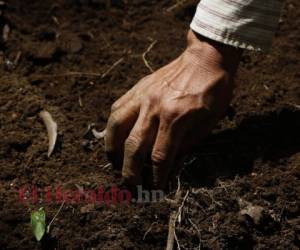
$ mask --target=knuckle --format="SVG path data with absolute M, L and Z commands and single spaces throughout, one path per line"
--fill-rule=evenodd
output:
M 117 111 L 116 110 L 119 108 L 120 104 L 119 106 L 119 101 L 118 100 L 114 102 L 111 107 L 111 112 Z
M 131 135 L 126 139 L 125 144 L 125 154 L 127 155 L 134 156 L 139 154 L 140 150 L 140 140 L 137 136 Z
M 183 112 L 182 111 L 179 107 L 175 107 L 171 105 L 165 105 L 162 109 L 162 117 L 167 121 L 172 121 L 176 119 L 181 116 Z
M 166 153 L 163 152 L 159 150 L 156 150 L 152 152 L 151 159 L 153 164 L 156 165 L 160 165 L 166 162 L 167 158 L 167 157 Z
M 148 118 L 150 118 L 156 115 L 158 109 L 158 105 L 157 105 L 159 101 L 157 97 L 156 97 L 151 94 L 145 96 L 144 101 L 142 101 L 142 107 L 147 110 L 148 116 Z
M 158 103 L 159 101 L 159 95 L 156 93 L 152 92 L 148 94 L 147 98 L 149 103 L 153 105 L 154 104 Z
M 108 127 L 113 130 L 117 128 L 121 125 L 121 122 L 116 113 L 112 113 L 109 118 L 108 123 Z

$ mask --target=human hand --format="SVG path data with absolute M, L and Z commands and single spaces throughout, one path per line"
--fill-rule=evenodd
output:
M 171 170 L 178 156 L 188 151 L 193 147 L 201 143 L 202 138 L 207 135 L 218 121 L 224 115 L 231 100 L 234 87 L 233 78 L 240 59 L 241 50 L 197 36 L 190 30 L 188 36 L 188 45 L 185 51 L 174 61 L 141 80 L 131 89 L 113 104 L 107 126 L 105 140 L 105 148 L 109 158 L 115 166 L 122 166 L 122 175 L 129 184 L 134 185 L 142 184 L 142 169 L 148 154 L 151 153 L 153 186 L 157 188 L 164 188 L 166 184 Z

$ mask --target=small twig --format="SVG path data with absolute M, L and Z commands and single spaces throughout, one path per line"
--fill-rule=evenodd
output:
M 177 3 L 166 9 L 168 10 L 165 11 L 169 12 L 173 11 L 175 9 L 181 5 L 182 5 L 188 0 L 180 0 L 182 1 L 177 1 Z
M 181 216 L 183 207 L 187 198 L 189 194 L 189 190 L 188 190 L 185 195 L 181 204 L 178 210 L 178 215 L 177 216 L 179 224 L 181 221 Z
M 56 213 L 50 222 L 47 227 L 47 233 L 49 233 L 50 229 L 50 227 L 59 214 L 63 207 L 65 203 L 65 200 L 64 199 L 62 203 L 61 204 L 61 205 Z
M 216 200 L 215 199 L 213 195 L 213 190 L 209 190 L 205 188 L 200 188 L 198 189 L 193 189 L 192 192 L 194 194 L 199 194 L 199 193 L 203 195 L 206 195 L 211 199 L 212 203 L 211 205 L 215 204 L 219 206 L 220 207 L 224 206 L 223 205 L 222 203 Z
M 177 212 L 175 211 L 173 211 L 170 216 L 169 221 L 168 235 L 167 242 L 166 250 L 173 250 L 175 237 L 175 233 L 174 235 L 175 229 L 176 218 Z M 177 189 L 175 195 L 175 199 L 172 201 L 177 205 L 180 198 L 181 191 L 180 190 L 180 181 L 178 177 L 178 184 Z
M 3 28 L 3 32 L 2 37 L 4 42 L 7 42 L 9 36 L 10 30 L 10 26 L 7 24 L 5 24 Z
M 52 19 L 55 24 L 59 26 L 60 24 L 60 22 L 59 22 L 57 17 L 56 16 L 52 16 Z
M 80 108 L 81 107 L 83 107 L 83 104 L 81 96 L 79 94 L 78 100 Z
M 15 58 L 13 63 L 15 67 L 16 67 L 19 62 L 20 58 L 21 58 L 22 52 L 20 51 L 19 50 Z
M 114 68 L 124 61 L 124 58 L 123 57 L 121 58 L 117 61 L 105 72 L 101 75 L 101 78 L 103 78 L 107 76 Z
M 99 166 L 102 167 L 103 170 L 105 170 L 109 169 L 112 165 L 111 163 L 108 163 L 104 165 Z
M 226 184 L 226 183 L 220 180 L 217 180 L 217 182 L 218 186 L 215 188 L 219 189 L 223 189 L 227 194 L 229 194 L 228 189 L 230 187 L 234 185 L 234 182 L 230 183 L 231 184 Z
M 176 205 L 177 203 L 175 200 L 167 198 L 166 196 L 164 199 L 168 204 L 172 205 Z
M 107 39 L 103 34 L 100 34 L 103 40 L 105 41 L 106 45 L 106 46 L 111 48 L 112 47 L 108 40 Z
M 174 222 L 176 222 L 176 213 L 177 212 L 173 211 L 170 216 L 169 223 L 168 236 L 167 241 L 167 245 L 166 250 L 173 250 L 174 244 L 175 235 L 174 233 L 175 231 Z
M 178 176 L 177 181 L 178 184 L 175 196 L 176 199 L 179 199 L 180 198 L 181 190 L 180 192 L 181 186 L 181 185 L 179 177 Z
M 91 31 L 88 31 L 87 34 L 91 39 L 94 39 L 95 37 Z
M 157 222 L 153 222 L 150 226 L 149 228 L 145 233 L 143 237 L 143 239 L 144 241 L 147 235 L 152 229 L 152 228 L 155 224 L 159 224 Z
M 73 77 L 77 77 L 88 76 L 104 78 L 105 77 L 117 66 L 122 62 L 124 61 L 124 58 L 122 57 L 111 66 L 108 70 L 103 73 L 87 72 L 80 72 L 72 71 L 64 73 L 49 75 L 50 74 L 38 75 L 32 75 L 36 78 L 45 78 L 62 77 L 69 77 L 67 76 Z
M 176 234 L 176 223 L 177 219 L 180 223 L 181 221 L 181 216 L 182 210 L 184 206 L 186 200 L 189 194 L 189 191 L 187 191 L 182 201 L 182 202 L 177 211 L 173 211 L 170 216 L 169 222 L 169 226 L 167 243 L 166 250 L 173 250 L 174 245 L 174 241 L 176 241 L 177 244 L 177 248 L 180 250 L 180 244 Z M 178 187 L 175 196 L 175 200 L 176 204 L 178 204 L 181 196 L 181 187 L 179 177 L 178 180 Z
M 38 75 L 34 75 L 34 77 L 39 78 L 45 78 L 62 77 L 66 77 L 71 76 L 75 77 L 88 76 L 98 77 L 102 77 L 103 74 L 99 73 L 89 72 L 67 72 L 65 73 L 55 74 L 49 75 L 51 74 Z
M 157 42 L 157 40 L 154 40 L 147 49 L 142 55 L 142 58 L 146 67 L 151 71 L 149 72 L 154 72 L 154 71 L 150 65 L 146 58 L 146 56 L 152 49 Z
M 268 92 L 269 88 L 266 84 L 263 84 L 263 86 Z
M 300 109 L 300 105 L 295 104 L 293 103 L 289 103 L 290 105 L 298 109 Z
M 173 222 L 173 224 L 172 231 L 174 232 L 170 232 L 173 234 L 174 239 L 173 239 L 173 243 L 174 245 L 174 241 L 175 238 L 175 240 L 177 244 L 177 249 L 179 250 L 181 249 L 180 245 L 176 232 L 176 221 L 178 220 L 179 224 L 181 221 L 181 216 L 183 207 L 186 200 L 189 194 L 189 191 L 187 191 L 180 206 L 179 207 L 177 213 L 176 213 L 174 218 L 172 222 Z M 170 250 L 173 249 L 173 246 L 170 246 Z M 169 250 L 168 247 L 167 250 Z
M 201 233 L 199 229 L 193 221 L 189 218 L 188 219 L 193 227 L 194 227 L 197 232 L 197 233 L 199 240 L 199 244 L 198 249 L 200 250 L 201 248 Z
M 177 249 L 180 250 L 181 250 L 180 244 L 176 233 L 176 228 L 174 228 L 174 237 L 177 245 Z

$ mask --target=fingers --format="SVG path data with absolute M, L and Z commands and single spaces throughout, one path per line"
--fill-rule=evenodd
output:
M 122 166 L 123 154 L 124 143 L 136 121 L 137 120 L 139 107 L 138 104 L 130 100 L 127 104 L 113 112 L 109 117 L 106 129 L 105 144 L 105 150 L 107 154 L 108 158 L 113 164 L 115 167 L 119 168 Z
M 147 79 L 150 77 L 148 76 L 147 76 L 142 79 L 136 84 L 128 91 L 116 101 L 115 101 L 111 107 L 111 111 L 112 113 L 114 112 L 125 105 L 134 98 L 135 95 L 138 90 L 138 88 L 140 92 L 144 91 L 142 90 L 147 87 Z
M 112 113 L 119 109 L 128 103 L 132 99 L 134 92 L 134 88 L 133 88 L 128 91 L 116 101 L 115 101 L 111 107 L 111 113 Z
M 150 76 L 152 75 L 149 75 L 143 78 L 137 83 L 128 91 L 116 101 L 113 104 L 111 108 L 111 112 L 113 112 L 120 108 L 128 102 L 133 98 L 137 91 L 143 93 L 146 88 L 153 83 L 153 77 Z M 174 66 L 179 59 L 178 58 L 175 60 L 167 66 L 164 67 L 160 69 L 161 73 L 159 73 L 165 77 L 167 77 L 175 72 L 178 71 L 178 67 L 174 67 Z
M 178 126 L 174 126 L 167 122 L 162 119 L 159 126 L 158 132 L 155 143 L 153 147 L 152 154 L 151 159 L 152 157 L 153 171 L 153 187 L 158 188 L 164 189 L 166 186 L 170 171 L 171 167 L 175 162 L 175 158 L 185 133 L 184 129 L 177 129 Z
M 131 185 L 137 185 L 142 183 L 142 169 L 148 152 L 151 151 L 154 142 L 157 129 L 157 123 L 152 115 L 147 112 L 147 108 L 143 107 L 136 122 L 125 143 L 124 154 L 124 161 L 123 165 L 122 174 L 127 183 Z

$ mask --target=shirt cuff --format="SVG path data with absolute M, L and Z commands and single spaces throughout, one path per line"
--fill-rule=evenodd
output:
M 263 2 L 255 0 L 202 0 L 198 5 L 196 13 L 190 25 L 190 28 L 197 33 L 208 38 L 225 44 L 240 48 L 259 51 L 268 51 L 271 46 L 272 40 L 278 24 L 282 2 L 277 0 L 267 0 Z

